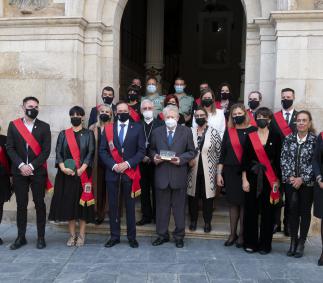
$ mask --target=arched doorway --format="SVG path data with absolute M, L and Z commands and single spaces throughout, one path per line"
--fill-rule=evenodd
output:
M 163 68 L 161 74 L 162 91 L 164 94 L 170 92 L 175 77 L 179 75 L 186 79 L 188 86 L 188 92 L 197 97 L 199 84 L 203 81 L 209 82 L 211 86 L 215 90 L 220 83 L 225 81 L 232 84 L 236 101 L 243 96 L 243 83 L 245 60 L 245 34 L 246 20 L 244 9 L 240 0 L 202 0 L 194 1 L 172 0 L 158 0 L 163 2 L 164 11 L 163 34 L 158 34 L 163 37 Z M 120 75 L 120 97 L 123 97 L 126 88 L 133 77 L 145 78 L 146 74 L 145 64 L 147 59 L 146 53 L 147 43 L 147 28 L 149 19 L 147 24 L 147 0 L 128 0 L 121 22 Z

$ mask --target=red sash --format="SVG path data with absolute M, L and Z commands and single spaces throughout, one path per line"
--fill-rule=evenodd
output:
M 4 168 L 8 175 L 10 174 L 10 168 L 8 160 L 6 155 L 5 152 L 4 148 L 1 145 L 0 148 L 0 163 Z
M 164 116 L 162 112 L 159 113 L 159 117 L 163 122 L 164 120 Z
M 41 152 L 41 147 L 38 142 L 33 135 L 32 135 L 24 124 L 21 118 L 14 120 L 13 123 L 20 134 L 28 145 L 32 150 L 36 156 L 39 156 Z M 47 192 L 51 192 L 53 190 L 53 186 L 50 181 L 48 177 L 47 178 L 46 188 Z M 42 165 L 46 170 L 48 176 L 47 167 L 47 163 L 46 162 Z
M 251 125 L 257 127 L 257 124 L 253 115 L 252 111 L 249 109 L 248 108 L 247 112 L 249 116 L 250 122 Z
M 216 101 L 214 102 L 216 109 L 222 109 L 221 104 L 221 102 L 220 101 Z M 201 106 L 201 99 L 199 98 L 198 97 L 195 101 L 198 106 Z
M 274 117 L 278 126 L 280 129 L 280 130 L 285 137 L 291 134 L 292 132 L 291 128 L 289 126 L 283 116 L 282 111 L 281 111 L 274 113 Z
M 323 141 L 323 132 L 321 132 L 321 137 Z
M 83 190 L 82 193 L 80 200 L 80 205 L 85 206 L 85 205 L 90 206 L 95 204 L 92 187 L 92 176 L 88 177 L 86 170 L 85 170 L 80 177 L 82 185 Z M 76 164 L 76 168 L 78 169 L 81 167 L 80 160 L 80 150 L 76 141 L 73 129 L 69 128 L 69 129 L 65 130 L 65 133 L 67 141 L 72 157 Z
M 253 133 L 249 133 L 249 136 L 256 154 L 259 162 L 265 166 L 266 168 L 265 174 L 269 183 L 271 187 L 270 199 L 270 203 L 275 204 L 279 202 L 280 198 L 280 194 L 279 189 L 277 185 L 278 179 L 272 167 L 268 157 L 262 144 L 261 143 L 260 139 L 257 132 L 251 132 Z
M 140 115 L 129 105 L 128 104 L 129 113 L 131 117 L 135 122 L 139 122 L 140 120 Z
M 133 198 L 138 196 L 141 194 L 140 181 L 141 176 L 140 175 L 139 166 L 137 166 L 136 169 L 129 168 L 123 172 L 133 181 L 132 184 L 132 190 L 131 197 Z M 120 163 L 124 161 L 123 160 L 114 144 L 113 143 L 114 136 L 113 129 L 113 124 L 109 124 L 105 126 L 105 128 L 106 138 L 108 142 L 111 154 L 116 163 Z
M 242 146 L 239 139 L 237 129 L 235 128 L 228 128 L 228 132 L 232 147 L 239 162 L 240 164 L 242 160 L 243 150 Z

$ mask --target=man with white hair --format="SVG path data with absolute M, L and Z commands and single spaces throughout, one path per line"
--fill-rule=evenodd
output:
M 148 99 L 144 99 L 141 103 L 140 110 L 143 118 L 141 122 L 144 130 L 145 136 L 146 156 L 140 164 L 140 168 L 141 178 L 140 182 L 141 186 L 141 203 L 142 219 L 135 224 L 138 226 L 142 226 L 151 222 L 155 222 L 156 216 L 156 203 L 155 198 L 154 175 L 155 165 L 148 156 L 151 141 L 152 131 L 157 128 L 165 124 L 159 120 L 154 118 L 154 103 Z
M 185 204 L 187 185 L 188 162 L 194 158 L 196 154 L 191 130 L 185 126 L 178 125 L 179 111 L 177 107 L 173 106 L 168 106 L 162 111 L 165 118 L 165 126 L 159 127 L 152 132 L 152 138 L 150 148 L 150 156 L 156 165 L 155 172 L 156 204 L 156 229 L 158 237 L 152 244 L 157 246 L 169 241 L 169 234 L 168 229 L 171 210 L 173 214 L 175 222 L 175 228 L 173 235 L 175 242 L 177 248 L 181 248 L 185 245 L 183 241 L 185 234 Z

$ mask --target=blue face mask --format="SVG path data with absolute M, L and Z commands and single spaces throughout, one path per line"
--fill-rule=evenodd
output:
M 147 88 L 147 92 L 151 94 L 156 93 L 157 89 L 158 88 L 154 85 L 148 85 Z
M 184 86 L 180 85 L 176 85 L 174 86 L 176 93 L 180 94 L 184 92 Z

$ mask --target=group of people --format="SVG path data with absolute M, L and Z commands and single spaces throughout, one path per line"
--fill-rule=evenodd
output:
M 120 222 L 123 200 L 126 208 L 127 237 L 130 247 L 137 248 L 139 244 L 136 238 L 136 227 L 156 222 L 157 237 L 152 244 L 157 246 L 169 241 L 169 222 L 172 211 L 175 222 L 173 237 L 177 248 L 184 247 L 186 199 L 188 204 L 190 221 L 188 229 L 195 232 L 198 224 L 199 204 L 201 199 L 205 233 L 210 233 L 215 198 L 219 191 L 224 192 L 230 207 L 230 235 L 223 245 L 242 248 L 249 253 L 259 252 L 264 255 L 271 252 L 273 233 L 281 229 L 281 211 L 284 206 L 284 234 L 292 238 L 287 256 L 302 257 L 311 221 L 311 209 L 314 200 L 314 216 L 323 219 L 323 133 L 316 136 L 310 111 L 295 111 L 293 104 L 296 95 L 293 89 L 287 88 L 281 91 L 282 109 L 275 113 L 262 105 L 262 94 L 256 90 L 248 95 L 248 109 L 242 104 L 233 102 L 230 84 L 221 84 L 216 94 L 205 81 L 200 86 L 200 96 L 196 99 L 185 93 L 186 85 L 184 78 L 177 78 L 174 83 L 175 93 L 163 96 L 158 93 L 157 78 L 151 77 L 146 80 L 145 92 L 139 79 L 134 79 L 127 91 L 127 100 L 114 103 L 114 89 L 106 86 L 102 91 L 102 103 L 92 108 L 87 129 L 85 125 L 85 110 L 79 106 L 72 107 L 69 112 L 71 126 L 60 132 L 57 139 L 55 164 L 57 171 L 48 219 L 52 221 L 67 221 L 70 235 L 66 246 L 84 246 L 87 223 L 101 224 L 109 213 L 110 238 L 105 244 L 106 248 L 112 247 L 120 243 Z M 0 218 L 3 210 L 3 203 L 9 200 L 13 189 L 16 196 L 18 236 L 9 249 L 17 249 L 26 244 L 26 233 L 28 194 L 30 187 L 36 208 L 38 237 L 37 248 L 45 248 L 46 205 L 44 201 L 45 191 L 53 188 L 48 176 L 46 161 L 50 155 L 51 143 L 50 125 L 36 118 L 39 112 L 39 100 L 34 97 L 26 97 L 23 101 L 24 116 L 9 123 L 7 137 L 0 136 Z M 135 197 L 140 195 L 142 218 L 136 222 L 135 213 Z M 323 252 L 317 264 L 323 265 Z M 323 244 L 323 224 L 321 231 Z M 77 234 L 77 221 L 80 230 Z

